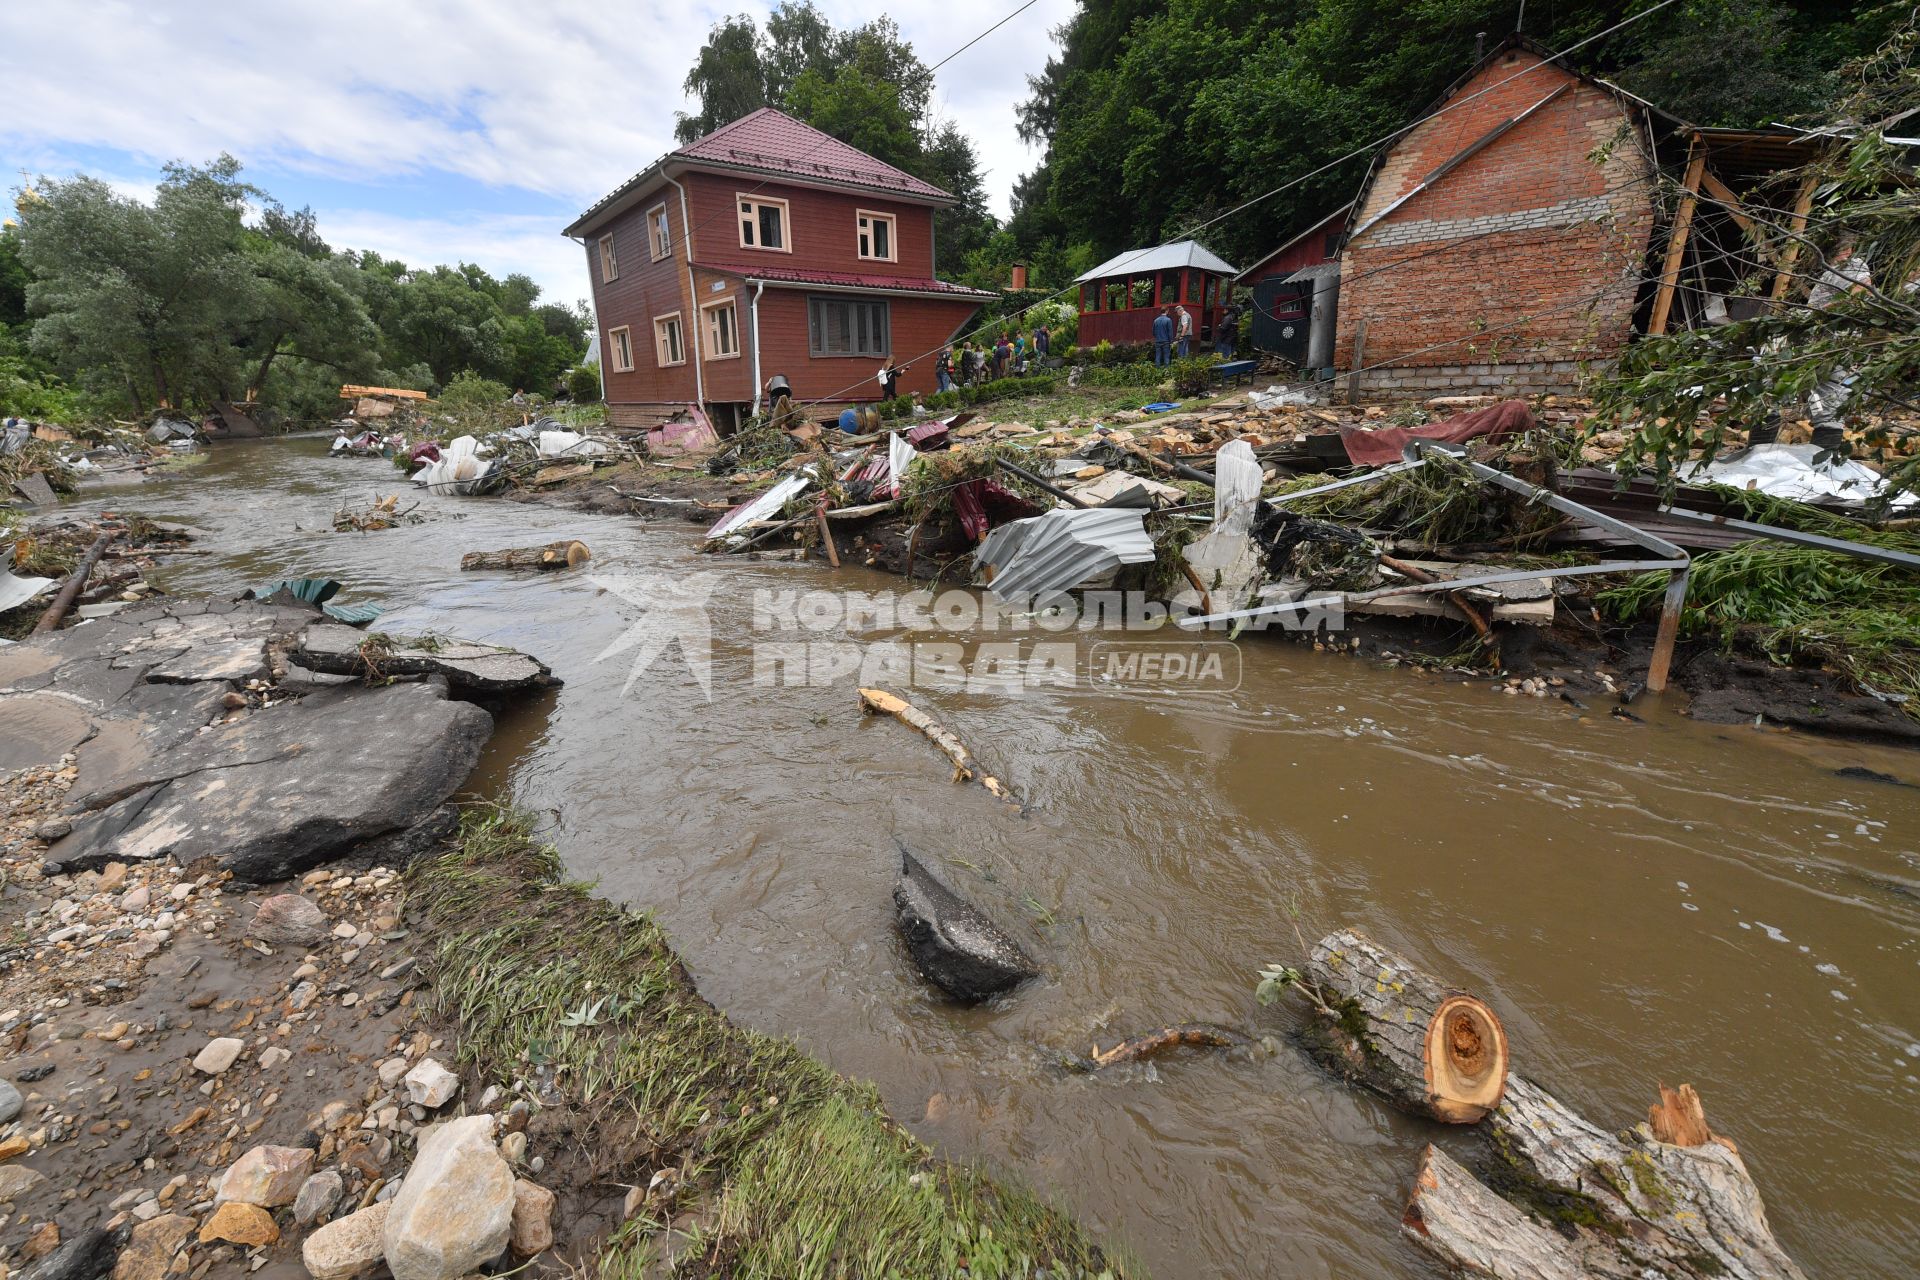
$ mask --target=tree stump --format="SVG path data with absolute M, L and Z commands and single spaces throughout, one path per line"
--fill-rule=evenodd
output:
M 461 565 L 462 570 L 559 570 L 576 566 L 588 560 L 591 554 L 585 543 L 575 540 L 561 540 L 539 547 L 509 548 L 491 551 L 473 551 L 462 556 Z
M 1343 1072 L 1401 1109 L 1447 1123 L 1470 1124 L 1479 1121 L 1500 1102 L 1506 1082 L 1509 1057 L 1505 1033 L 1495 1012 L 1481 1000 L 1454 988 L 1379 945 L 1358 930 L 1347 929 L 1327 935 L 1313 947 L 1305 974 L 1329 1008 L 1322 1011 L 1332 1052 Z
M 1712 1134 L 1693 1088 L 1666 1089 L 1647 1122 L 1617 1136 L 1585 1121 L 1537 1085 L 1516 1076 L 1489 1122 L 1496 1152 L 1486 1185 L 1450 1156 L 1428 1146 L 1401 1222 L 1410 1239 L 1459 1274 L 1503 1280 L 1676 1280 L 1804 1280 L 1804 1274 L 1773 1238 L 1758 1191 L 1732 1141 Z

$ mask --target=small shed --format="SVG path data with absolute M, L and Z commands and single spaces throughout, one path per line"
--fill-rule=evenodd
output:
M 1078 343 L 1087 347 L 1104 340 L 1118 344 L 1151 342 L 1151 323 L 1161 308 L 1182 305 L 1193 315 L 1196 335 L 1203 342 L 1209 342 L 1236 269 L 1195 241 L 1185 240 L 1121 253 L 1076 279 L 1080 287 Z
M 1252 290 L 1251 346 L 1256 350 L 1274 353 L 1302 368 L 1330 366 L 1339 281 L 1339 254 L 1352 209 L 1351 200 L 1278 245 L 1264 257 L 1238 275 L 1235 285 Z M 1319 342 L 1310 341 L 1317 333 Z

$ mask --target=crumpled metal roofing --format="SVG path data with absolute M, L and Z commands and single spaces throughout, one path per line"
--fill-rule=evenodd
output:
M 1153 542 L 1144 527 L 1145 509 L 1102 507 L 1086 509 L 1057 509 L 1036 517 L 1007 523 L 992 531 L 975 552 L 975 565 L 992 565 L 997 569 L 988 589 L 1003 601 L 1031 597 L 1034 607 L 1044 606 L 1081 583 L 1126 564 L 1151 562 L 1155 555 Z

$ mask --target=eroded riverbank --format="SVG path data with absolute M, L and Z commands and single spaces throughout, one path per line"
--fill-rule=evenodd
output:
M 1291 949 L 1279 904 L 1296 898 L 1309 930 L 1353 923 L 1485 995 L 1503 1015 L 1524 1068 L 1597 1122 L 1622 1125 L 1642 1114 L 1655 1081 L 1692 1081 L 1755 1169 L 1780 1238 L 1813 1275 L 1909 1274 L 1920 1014 L 1916 841 L 1920 768 L 1908 754 L 1690 721 L 1636 702 L 1643 724 L 1292 647 L 1248 642 L 1242 687 L 1175 700 L 1097 690 L 939 695 L 940 712 L 1030 803 L 1024 815 L 950 784 L 938 759 L 897 725 L 861 722 L 851 687 L 767 688 L 754 685 L 754 591 L 897 587 L 880 574 L 703 558 L 682 524 L 481 501 L 428 498 L 425 524 L 365 535 L 331 533 L 330 512 L 400 484 L 381 463 L 324 459 L 311 441 L 219 449 L 201 473 L 86 500 L 199 524 L 206 555 L 160 574 L 177 591 L 232 592 L 279 575 L 327 572 L 391 611 L 381 629 L 463 634 L 538 652 L 569 683 L 503 715 L 469 790 L 503 790 L 552 821 L 570 869 L 616 899 L 653 908 L 707 997 L 754 1028 L 791 1034 L 843 1072 L 875 1080 L 889 1109 L 943 1151 L 1024 1173 L 1167 1275 L 1431 1275 L 1395 1230 L 1414 1155 L 1432 1133 L 1327 1079 L 1295 1055 L 1181 1059 L 1084 1078 L 1057 1070 L 1060 1053 L 1171 1021 L 1206 1019 L 1284 1033 L 1286 1020 L 1253 1004 L 1252 971 Z M 928 995 L 890 932 L 896 833 L 1019 935 L 1049 975 L 1008 1002 L 959 1011 Z M 711 702 L 674 649 L 629 681 L 633 650 L 606 654 L 643 612 L 594 580 L 714 574 Z M 586 574 L 517 578 L 457 573 L 461 552 L 572 536 L 589 541 L 596 557 Z

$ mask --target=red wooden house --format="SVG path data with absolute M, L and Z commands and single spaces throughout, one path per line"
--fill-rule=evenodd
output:
M 1237 277 L 1235 285 L 1252 290 L 1251 348 L 1279 355 L 1301 368 L 1324 367 L 1331 363 L 1342 238 L 1350 220 L 1351 202 L 1287 239 Z
M 1236 269 L 1194 241 L 1188 240 L 1122 253 L 1077 278 L 1080 287 L 1078 345 L 1091 346 L 1103 340 L 1118 344 L 1151 342 L 1151 322 L 1163 307 L 1182 305 L 1193 315 L 1196 335 L 1202 341 L 1211 341 L 1213 324 L 1226 302 L 1224 294 Z
M 582 214 L 564 232 L 587 248 L 609 417 L 618 426 L 648 426 L 691 404 L 704 405 L 722 427 L 736 425 L 755 407 L 770 378 L 784 375 L 798 400 L 843 404 L 881 398 L 876 372 L 888 361 L 900 366 L 899 393 L 936 390 L 933 355 L 963 330 L 991 294 L 935 279 L 933 211 L 956 203 L 949 194 L 771 108 L 762 108 L 664 156 Z

